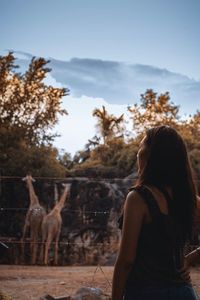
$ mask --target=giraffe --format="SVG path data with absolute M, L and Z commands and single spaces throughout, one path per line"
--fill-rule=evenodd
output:
M 63 192 L 59 200 L 55 205 L 51 212 L 46 215 L 43 220 L 42 225 L 42 245 L 40 255 L 40 259 L 42 263 L 43 260 L 45 265 L 49 264 L 48 263 L 48 252 L 51 244 L 54 239 L 55 241 L 54 264 L 58 265 L 57 264 L 58 262 L 58 243 L 61 230 L 62 220 L 61 215 L 61 211 L 64 206 L 66 197 L 69 196 L 69 195 L 71 184 L 64 184 L 65 187 Z
M 38 245 L 38 238 L 41 231 L 42 220 L 46 214 L 45 210 L 40 204 L 37 196 L 35 193 L 34 188 L 32 182 L 35 181 L 32 177 L 31 175 L 26 175 L 26 177 L 22 179 L 22 180 L 26 182 L 28 190 L 29 190 L 29 196 L 30 202 L 27 214 L 26 215 L 22 238 L 21 240 L 22 254 L 24 257 L 24 242 L 26 234 L 29 228 L 30 228 L 30 235 L 31 241 L 30 246 L 31 260 L 31 264 L 35 264 L 36 262 L 37 253 Z

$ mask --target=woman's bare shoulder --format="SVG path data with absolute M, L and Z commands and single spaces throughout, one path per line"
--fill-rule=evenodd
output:
M 130 208 L 132 208 L 137 209 L 135 208 L 142 209 L 146 209 L 146 205 L 144 200 L 140 193 L 135 189 L 134 189 L 130 191 L 127 195 L 125 204 Z

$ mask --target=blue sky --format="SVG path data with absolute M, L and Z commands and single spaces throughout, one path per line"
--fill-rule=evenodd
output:
M 20 50 L 37 55 L 52 57 L 63 60 L 67 60 L 73 57 L 86 58 L 98 58 L 107 60 L 122 61 L 152 65 L 187 75 L 192 78 L 199 79 L 200 61 L 199 57 L 200 49 L 200 0 L 99 0 L 14 0 L 10 1 L 0 0 L 1 6 L 0 14 L 1 48 Z
M 200 106 L 200 61 L 199 57 L 200 49 L 200 0 L 81 0 L 14 0 L 10 1 L 0 0 L 0 54 L 5 54 L 7 48 L 16 51 L 19 65 L 24 68 L 33 55 L 51 58 L 52 73 L 46 82 L 59 86 L 68 86 L 71 91 L 70 97 L 65 97 L 63 105 L 68 111 L 70 115 L 61 119 L 56 129 L 63 136 L 56 141 L 56 145 L 74 154 L 78 150 L 80 150 L 95 133 L 95 121 L 92 117 L 92 110 L 98 106 L 105 105 L 109 112 L 118 115 L 125 112 L 127 105 L 139 101 L 139 95 L 149 88 L 153 88 L 159 93 L 169 91 L 173 102 L 181 106 L 183 114 L 195 112 Z

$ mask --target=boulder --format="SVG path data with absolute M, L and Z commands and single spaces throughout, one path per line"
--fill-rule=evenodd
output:
M 74 296 L 71 297 L 72 300 L 106 300 L 110 299 L 109 296 L 108 296 L 103 293 L 101 289 L 97 288 L 89 287 L 83 287 L 79 289 L 78 289 Z
M 42 300 L 71 300 L 71 297 L 69 296 L 62 296 L 54 297 L 50 295 L 46 295 L 42 298 L 39 299 Z

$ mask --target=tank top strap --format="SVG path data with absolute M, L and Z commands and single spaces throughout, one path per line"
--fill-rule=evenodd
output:
M 172 200 L 170 195 L 168 191 L 163 187 L 161 186 L 157 186 L 157 187 L 164 195 L 168 205 L 169 208 L 170 206 L 171 200 Z
M 144 185 L 141 185 L 136 187 L 132 187 L 128 190 L 130 191 L 134 190 L 138 192 L 142 197 L 148 207 L 150 214 L 153 220 L 156 216 L 157 216 L 161 214 L 161 211 L 158 205 L 156 200 L 155 200 L 154 196 L 150 190 Z

